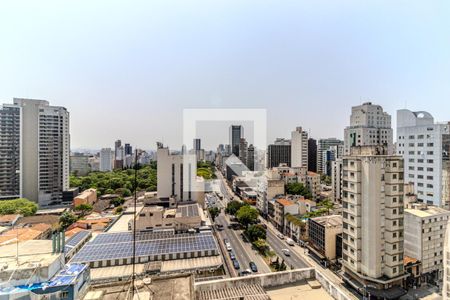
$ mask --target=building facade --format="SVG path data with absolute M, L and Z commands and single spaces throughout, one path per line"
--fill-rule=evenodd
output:
M 387 155 L 387 149 L 383 147 L 353 147 L 350 156 L 345 156 L 343 160 L 343 252 L 344 280 L 351 284 L 358 286 L 374 296 L 395 291 L 396 287 L 400 286 L 404 277 L 403 256 L 404 229 L 403 218 L 403 159 L 399 156 Z M 366 288 L 370 286 L 370 292 Z
M 84 176 L 88 174 L 91 171 L 89 163 L 89 156 L 82 153 L 73 153 L 70 157 L 70 172 L 79 176 Z
M 344 133 L 344 154 L 349 156 L 351 147 L 360 146 L 366 146 L 381 145 L 387 148 L 388 154 L 393 154 L 394 150 L 393 143 L 393 131 L 391 125 L 391 117 L 388 113 L 384 112 L 382 107 L 379 105 L 375 105 L 370 102 L 366 102 L 361 105 L 352 107 L 352 112 L 350 118 L 350 126 L 346 127 Z
M 243 128 L 241 125 L 231 125 L 230 128 L 229 139 L 230 137 L 230 144 L 229 142 L 231 153 L 238 157 L 239 157 L 239 151 L 240 139 L 244 137 Z
M 317 151 L 317 173 L 324 174 L 326 174 L 327 168 L 327 155 L 327 151 L 331 149 L 332 147 L 336 146 L 338 150 L 342 149 L 343 141 L 335 138 L 328 138 L 326 139 L 320 139 L 318 140 Z M 338 152 L 336 156 L 333 158 L 338 158 L 342 156 L 343 153 Z
M 308 141 L 308 171 L 315 172 L 317 172 L 317 142 L 315 139 L 311 138 L 309 138 Z
M 267 168 L 277 167 L 281 164 L 286 164 L 287 166 L 291 166 L 291 145 L 290 141 L 282 138 L 277 138 L 274 143 L 268 146 L 267 157 Z
M 112 171 L 113 155 L 111 148 L 102 148 L 100 152 L 100 162 L 99 171 L 105 172 L 109 172 Z
M 301 167 L 308 168 L 308 133 L 302 130 L 302 127 L 297 127 L 296 130 L 292 131 L 291 136 L 291 167 Z
M 0 139 L 1 143 L 0 152 L 0 199 L 9 199 L 20 198 L 22 195 L 22 182 L 21 178 L 22 166 L 22 139 L 21 141 L 22 131 L 21 123 L 22 117 L 22 112 L 19 106 L 4 104 L 0 109 Z
M 317 253 L 318 258 L 325 262 L 330 261 L 330 262 L 335 261 L 337 257 L 336 250 L 336 241 L 337 235 L 342 234 L 342 215 L 332 215 L 328 216 L 325 216 L 313 218 L 308 219 L 308 236 L 309 246 L 313 248 L 313 252 Z
M 405 163 L 405 180 L 414 184 L 415 192 L 419 201 L 443 207 L 450 208 L 450 200 L 446 191 L 449 191 L 448 180 L 449 165 L 450 141 L 450 123 L 439 124 L 434 122 L 432 115 L 426 112 L 414 112 L 405 109 L 397 111 L 397 153 L 403 156 Z

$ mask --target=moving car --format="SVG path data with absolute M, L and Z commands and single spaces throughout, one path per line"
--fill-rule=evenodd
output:
M 242 276 L 246 276 L 252 274 L 252 271 L 248 269 L 241 271 L 239 275 Z
M 257 266 L 252 260 L 249 264 L 250 268 L 252 272 L 258 272 Z
M 281 250 L 285 256 L 290 256 L 290 250 L 285 248 Z
M 295 244 L 294 240 L 290 239 L 292 238 L 287 238 L 286 241 L 287 244 L 291 246 L 294 246 Z
M 234 268 L 237 270 L 241 269 L 240 268 L 240 267 L 239 263 L 236 259 L 232 261 L 233 263 Z

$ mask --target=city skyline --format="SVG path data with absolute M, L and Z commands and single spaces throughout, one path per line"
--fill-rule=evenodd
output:
M 114 140 L 120 137 L 141 148 L 151 148 L 161 139 L 173 149 L 181 147 L 182 115 L 183 108 L 268 108 L 268 142 L 278 137 L 288 137 L 293 128 L 301 125 L 313 138 L 342 137 L 342 130 L 348 122 L 348 108 L 369 101 L 381 105 L 395 119 L 395 110 L 406 108 L 414 111 L 427 110 L 440 122 L 449 119 L 441 107 L 442 101 L 450 96 L 450 88 L 445 84 L 449 74 L 450 56 L 446 15 L 450 4 L 438 1 L 431 6 L 421 2 L 393 2 L 361 3 L 351 1 L 343 5 L 328 1 L 316 6 L 308 2 L 294 2 L 260 5 L 251 2 L 203 3 L 199 6 L 182 3 L 171 5 L 165 2 L 139 3 L 133 6 L 109 2 L 62 4 L 43 2 L 24 5 L 13 2 L 1 4 L 0 32 L 3 46 L 0 52 L 1 101 L 8 103 L 15 97 L 42 99 L 67 108 L 71 113 L 72 148 L 108 148 Z M 168 120 L 171 126 L 160 126 Z M 226 129 L 222 140 L 227 141 Z

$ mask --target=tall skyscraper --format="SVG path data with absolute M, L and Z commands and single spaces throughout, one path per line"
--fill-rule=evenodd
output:
M 274 143 L 268 146 L 267 157 L 267 168 L 277 167 L 281 164 L 286 164 L 287 166 L 291 166 L 291 145 L 290 141 L 282 138 L 277 138 Z
M 255 171 L 255 148 L 252 143 L 248 146 L 247 153 L 247 167 L 248 167 L 250 171 Z
M 239 149 L 239 158 L 244 165 L 247 165 L 247 158 L 248 144 L 245 138 L 241 138 L 240 140 Z
M 326 139 L 320 139 L 318 140 L 317 151 L 317 172 L 322 174 L 326 174 L 327 172 L 327 164 L 329 155 L 327 155 L 327 151 L 331 149 L 332 147 L 336 146 L 337 152 L 334 156 L 334 159 L 341 157 L 343 154 L 343 150 L 342 146 L 344 142 L 338 139 L 334 138 L 328 138 Z
M 357 282 L 361 289 L 373 296 L 381 297 L 385 293 L 389 293 L 402 284 L 404 278 L 403 255 L 403 199 L 404 195 L 403 180 L 403 159 L 399 156 L 387 155 L 387 149 L 382 146 L 361 146 L 352 148 L 349 156 L 344 156 L 343 163 L 343 244 L 343 263 L 345 274 L 343 279 L 353 284 Z
M 21 197 L 22 193 L 21 180 L 21 168 L 22 156 L 21 123 L 22 115 L 20 106 L 4 104 L 0 109 L 0 139 L 1 143 L 0 152 L 0 199 L 12 199 Z
M 112 152 L 111 148 L 102 148 L 100 152 L 100 165 L 99 170 L 105 172 L 112 171 L 112 163 L 113 161 L 112 156 Z
M 397 110 L 397 153 L 403 156 L 405 163 L 405 180 L 414 184 L 415 192 L 419 201 L 444 207 L 450 209 L 450 201 L 448 193 L 449 187 L 448 175 L 449 171 L 450 135 L 450 123 L 435 123 L 432 115 L 426 112 L 413 112 L 407 109 Z
M 291 136 L 291 167 L 301 167 L 308 168 L 308 133 L 302 130 L 302 127 L 297 127 L 296 130 L 292 131 Z
M 244 134 L 243 131 L 243 127 L 240 125 L 231 125 L 230 128 L 230 136 L 229 134 L 231 151 L 235 156 L 239 157 L 239 148 L 241 137 L 242 139 Z
M 124 147 L 125 156 L 129 155 L 133 155 L 133 153 L 132 146 L 128 143 L 126 143 Z
M 201 150 L 201 139 L 197 138 L 196 137 L 193 141 L 193 149 L 197 151 Z
M 116 169 L 122 169 L 123 167 L 123 163 L 125 156 L 125 151 L 123 146 L 121 140 L 116 140 L 115 143 L 114 153 L 113 168 Z
M 7 193 L 14 197 L 19 195 L 37 203 L 42 206 L 62 203 L 62 192 L 69 189 L 69 168 L 70 146 L 69 121 L 69 112 L 63 107 L 50 106 L 48 101 L 42 100 L 24 99 L 14 98 L 14 105 L 4 105 L 1 114 L 2 135 L 10 132 L 12 135 L 2 140 L 2 148 L 8 152 L 10 159 L 2 159 L 7 168 L 3 172 L 9 172 L 10 178 L 1 182 L 3 192 L 3 185 Z M 12 198 L 7 195 L 1 195 L 5 198 Z
M 311 138 L 309 138 L 308 141 L 308 171 L 315 172 L 317 172 L 317 142 L 315 139 Z
M 361 105 L 352 107 L 352 111 L 350 119 L 350 126 L 346 127 L 344 133 L 344 152 L 347 156 L 350 152 L 350 148 L 356 146 L 371 146 L 382 145 L 387 147 L 389 154 L 393 154 L 393 131 L 391 127 L 391 117 L 388 113 L 384 112 L 381 106 L 372 104 L 371 102 L 366 102 Z

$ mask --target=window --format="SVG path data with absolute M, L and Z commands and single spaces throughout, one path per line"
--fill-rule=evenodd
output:
M 69 296 L 69 292 L 67 291 L 62 291 L 60 294 L 61 299 L 68 299 Z

